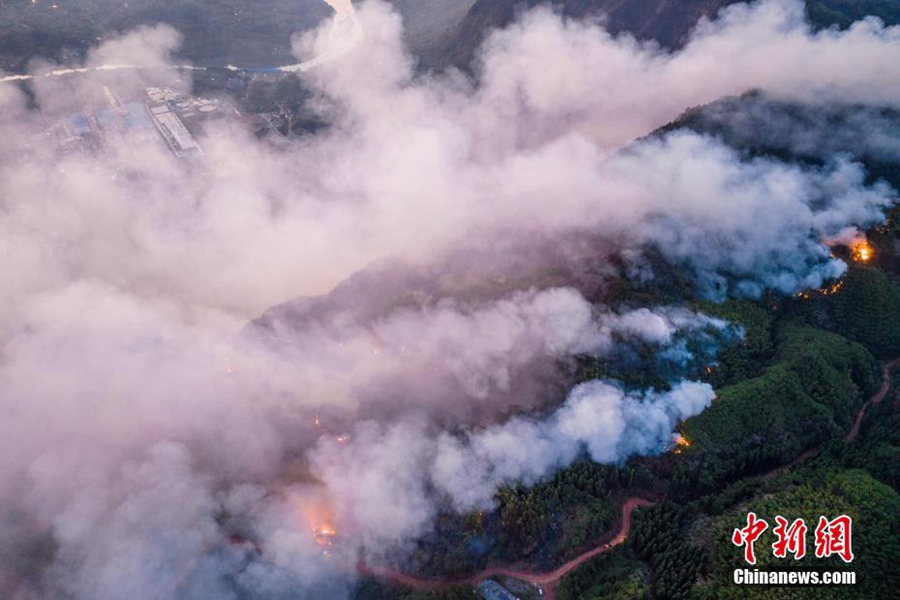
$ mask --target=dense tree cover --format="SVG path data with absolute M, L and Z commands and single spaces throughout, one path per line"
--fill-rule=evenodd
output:
M 871 15 L 879 17 L 888 25 L 900 23 L 900 4 L 894 0 L 806 0 L 806 6 L 809 19 L 814 26 L 825 28 L 836 26 L 843 28 L 849 27 L 852 23 Z
M 578 568 L 561 582 L 555 596 L 561 600 L 599 600 L 603 599 L 624 600 L 641 600 L 651 598 L 650 585 L 650 571 L 646 563 L 636 558 L 632 552 L 626 551 L 602 554 Z
M 549 570 L 591 544 L 602 542 L 616 523 L 623 497 L 638 496 L 660 499 L 656 507 L 635 511 L 632 534 L 627 543 L 584 564 L 561 582 L 557 596 L 565 599 L 622 598 L 723 598 L 898 597 L 900 570 L 894 563 L 900 554 L 900 404 L 895 390 L 881 403 L 870 407 L 854 442 L 843 441 L 862 405 L 880 385 L 880 360 L 900 355 L 900 206 L 889 210 L 887 224 L 867 233 L 877 252 L 871 265 L 852 264 L 837 293 L 788 298 L 767 295 L 758 300 L 729 300 L 720 304 L 698 301 L 691 277 L 651 253 L 653 282 L 618 279 L 599 300 L 612 307 L 683 305 L 741 326 L 743 338 L 719 338 L 716 358 L 695 346 L 696 361 L 682 366 L 682 377 L 701 378 L 714 386 L 718 395 L 711 408 L 679 426 L 692 445 L 680 453 L 632 460 L 616 467 L 581 462 L 530 490 L 514 487 L 500 490 L 496 512 L 466 518 L 478 524 L 473 539 L 489 540 L 489 548 L 474 563 L 526 561 L 532 568 Z M 813 530 L 820 515 L 850 514 L 853 518 L 858 587 L 833 589 L 824 593 L 806 588 L 739 588 L 731 584 L 731 570 L 741 565 L 742 551 L 731 544 L 731 532 L 752 508 L 774 523 L 774 514 L 805 518 Z M 615 378 L 628 386 L 663 389 L 671 379 L 654 348 L 628 343 L 620 355 L 582 362 L 580 378 Z M 900 169 L 863 156 L 870 183 L 883 179 L 900 188 Z M 844 564 L 806 558 L 812 568 L 840 568 Z M 763 551 L 772 544 L 770 530 L 759 546 Z M 762 148 L 748 154 L 786 151 Z
M 892 598 L 900 587 L 900 573 L 895 564 L 900 550 L 900 493 L 862 471 L 816 467 L 808 470 L 799 478 L 787 477 L 763 486 L 746 481 L 711 496 L 720 498 L 730 506 L 725 512 L 709 514 L 704 501 L 682 505 L 667 501 L 635 513 L 632 534 L 627 544 L 582 566 L 563 581 L 560 587 L 560 598 L 581 599 L 608 597 L 669 599 L 790 598 Z M 771 525 L 755 544 L 758 568 L 804 568 L 821 571 L 856 571 L 857 586 L 827 588 L 739 587 L 732 584 L 733 569 L 747 567 L 742 550 L 731 543 L 732 530 L 746 526 L 747 511 L 753 511 Z M 820 559 L 815 557 L 814 531 L 820 515 L 833 518 L 844 514 L 853 517 L 852 544 L 855 559 L 849 566 L 835 556 Z M 778 559 L 772 553 L 776 514 L 789 519 L 804 518 L 808 526 L 806 558 L 795 562 L 792 557 Z
M 632 306 L 647 306 L 673 304 L 681 304 L 696 296 L 695 289 L 690 276 L 677 266 L 668 261 L 657 248 L 649 247 L 644 249 L 642 258 L 644 270 L 652 274 L 652 278 L 640 277 L 618 277 L 606 282 L 607 286 L 601 296 L 591 300 L 601 300 L 606 304 L 613 307 Z M 623 262 L 613 257 L 612 262 L 620 271 L 627 272 L 628 268 Z
M 718 365 L 705 377 L 716 385 L 718 397 L 711 409 L 681 425 L 693 445 L 681 454 L 632 460 L 621 466 L 597 465 L 585 460 L 532 488 L 508 487 L 497 493 L 497 511 L 449 519 L 440 528 L 445 533 L 422 545 L 413 570 L 438 574 L 472 572 L 489 564 L 526 561 L 536 569 L 551 569 L 591 543 L 596 543 L 616 525 L 623 496 L 635 495 L 667 498 L 658 507 L 637 511 L 630 542 L 580 567 L 559 588 L 563 598 L 631 598 L 728 597 L 720 571 L 730 538 L 722 538 L 716 524 L 764 498 L 775 497 L 789 509 L 795 500 L 817 495 L 832 507 L 878 506 L 887 511 L 892 501 L 871 475 L 895 486 L 900 478 L 900 414 L 889 400 L 873 407 L 855 444 L 842 442 L 861 405 L 878 388 L 880 371 L 875 359 L 861 344 L 803 323 L 809 313 L 803 301 L 776 301 L 765 298 L 759 301 L 729 301 L 720 305 L 701 303 L 692 307 L 740 325 L 745 335 L 720 350 Z M 825 442 L 822 452 L 771 481 L 757 477 L 793 460 L 806 450 L 819 448 Z M 648 359 L 639 378 L 648 379 L 659 373 Z M 876 569 L 881 559 L 874 553 L 864 569 Z M 810 487 L 810 480 L 825 485 L 827 473 L 828 488 Z M 868 474 L 845 470 L 854 467 L 864 467 Z M 825 325 L 840 325 L 840 316 Z
M 779 342 L 772 361 L 759 376 L 717 389 L 717 398 L 708 410 L 684 423 L 682 430 L 693 445 L 675 467 L 671 480 L 673 493 L 684 495 L 702 494 L 745 476 L 756 474 L 787 462 L 804 450 L 839 435 L 851 427 L 856 411 L 877 386 L 875 360 L 864 348 L 837 335 L 817 330 L 805 325 L 789 324 L 780 328 L 777 334 Z
M 414 570 L 436 573 L 472 572 L 489 564 L 526 561 L 535 569 L 551 569 L 590 544 L 600 542 L 616 525 L 623 496 L 663 497 L 659 506 L 635 511 L 632 535 L 628 543 L 588 562 L 565 579 L 558 590 L 561 598 L 715 598 L 740 597 L 723 574 L 741 555 L 729 541 L 735 515 L 745 514 L 748 506 L 806 516 L 804 511 L 849 512 L 870 532 L 860 545 L 870 557 L 853 564 L 862 577 L 873 578 L 896 548 L 882 538 L 900 532 L 892 519 L 881 517 L 895 509 L 896 493 L 888 486 L 900 484 L 900 413 L 891 394 L 885 402 L 872 406 L 857 441 L 849 445 L 842 440 L 861 406 L 880 384 L 880 369 L 874 357 L 860 344 L 803 322 L 809 313 L 803 301 L 774 301 L 765 298 L 759 301 L 729 301 L 720 305 L 698 303 L 693 307 L 741 326 L 745 335 L 721 350 L 717 367 L 705 377 L 716 384 L 718 397 L 711 409 L 681 425 L 693 445 L 681 454 L 638 459 L 619 466 L 597 465 L 585 460 L 530 489 L 509 486 L 497 494 L 498 509 L 490 513 L 467 515 L 440 527 L 448 534 L 422 546 Z M 813 456 L 774 479 L 758 477 L 797 458 L 806 449 Z M 800 589 L 770 588 L 771 597 L 809 597 Z M 641 377 L 652 377 L 655 368 L 651 363 Z M 837 329 L 842 316 L 825 324 Z
M 872 264 L 883 270 L 896 285 L 900 280 L 900 205 L 896 205 L 886 212 L 886 220 L 883 225 L 868 232 L 868 240 L 874 246 L 875 254 Z M 900 171 L 895 165 L 891 165 L 889 172 L 893 177 L 891 184 L 895 189 L 900 189 Z
M 634 553 L 648 564 L 652 573 L 650 590 L 652 597 L 676 600 L 687 597 L 703 565 L 705 558 L 688 540 L 687 527 L 693 518 L 689 510 L 672 502 L 663 502 L 643 511 L 635 513 L 633 530 L 629 540 L 629 544 Z
M 839 426 L 850 425 L 859 406 L 858 400 L 866 399 L 879 388 L 881 374 L 871 354 L 858 344 L 849 341 L 837 335 L 816 330 L 807 326 L 798 326 L 791 324 L 783 329 L 781 333 L 783 340 L 778 351 L 778 362 L 794 374 L 812 398 L 830 410 Z
M 706 314 L 723 319 L 739 326 L 743 335 L 740 342 L 725 345 L 719 352 L 717 363 L 706 379 L 717 389 L 748 378 L 757 376 L 774 353 L 773 328 L 774 316 L 757 303 L 746 300 L 729 300 L 719 304 L 709 302 L 697 303 L 696 308 Z
M 883 402 L 869 407 L 859 435 L 853 444 L 846 444 L 838 439 L 826 447 L 817 461 L 828 467 L 841 466 L 865 469 L 879 480 L 900 491 L 900 404 L 896 399 L 896 391 Z M 894 390 L 900 382 L 895 382 Z
M 582 357 L 577 379 L 578 382 L 602 379 L 615 381 L 631 389 L 642 390 L 650 389 L 665 390 L 670 387 L 669 382 L 663 377 L 654 361 L 655 348 L 645 344 L 634 344 L 630 347 L 623 347 L 618 355 L 600 359 L 592 357 Z
M 856 266 L 844 277 L 842 286 L 829 302 L 829 307 L 833 325 L 836 330 L 847 337 L 863 344 L 878 356 L 884 358 L 896 355 L 900 350 L 900 290 L 881 269 Z
M 415 590 L 406 586 L 390 585 L 372 578 L 364 578 L 357 584 L 353 597 L 357 600 L 472 600 L 473 596 L 472 588 L 467 585 L 459 585 L 437 592 Z
M 900 587 L 900 572 L 895 563 L 900 549 L 900 409 L 895 391 L 882 403 L 872 406 L 855 443 L 845 443 L 842 430 L 816 455 L 773 480 L 745 477 L 706 475 L 724 460 L 721 455 L 698 447 L 676 458 L 669 499 L 649 510 L 635 512 L 633 534 L 625 548 L 616 548 L 604 562 L 592 561 L 574 573 L 563 585 L 567 598 L 593 598 L 592 585 L 614 591 L 637 580 L 630 574 L 612 568 L 619 553 L 624 559 L 641 561 L 649 571 L 649 583 L 630 587 L 630 597 L 715 599 L 722 598 L 893 598 Z M 733 568 L 743 567 L 741 550 L 730 543 L 733 529 L 744 525 L 748 509 L 773 523 L 775 513 L 792 519 L 802 517 L 811 525 L 807 548 L 813 553 L 813 530 L 820 515 L 832 517 L 845 513 L 854 518 L 853 539 L 858 586 L 846 588 L 745 588 L 731 585 Z M 860 381 L 867 397 L 876 385 L 871 379 L 872 358 L 857 345 L 835 335 L 792 324 L 777 328 L 777 349 L 772 358 L 772 366 L 785 365 L 821 398 L 822 404 L 839 415 L 844 407 L 838 382 Z M 772 536 L 771 529 L 757 545 L 761 565 L 773 565 L 777 559 L 770 555 Z M 815 569 L 848 569 L 839 559 L 812 559 L 802 561 Z M 742 448 L 728 455 L 737 465 L 753 462 L 753 448 Z M 798 449 L 774 460 L 772 466 L 796 455 Z M 686 488 L 676 485 L 679 475 L 691 480 Z M 641 571 L 634 565 L 632 573 Z
M 672 470 L 661 473 L 669 485 L 669 500 L 649 510 L 636 513 L 632 537 L 626 547 L 585 565 L 563 583 L 564 598 L 618 597 L 693 598 L 771 597 L 776 598 L 845 597 L 890 597 L 898 589 L 896 560 L 900 527 L 897 490 L 900 485 L 900 407 L 894 403 L 895 393 L 879 405 L 872 406 L 857 441 L 849 445 L 842 440 L 860 406 L 878 388 L 877 362 L 862 346 L 843 337 L 803 325 L 793 307 L 770 310 L 761 303 L 729 302 L 719 306 L 703 306 L 704 311 L 744 325 L 745 341 L 722 352 L 719 368 L 709 378 L 729 383 L 719 388 L 713 408 L 684 424 L 684 431 L 695 444 L 676 460 Z M 860 579 L 860 587 L 830 590 L 824 595 L 806 588 L 741 588 L 731 585 L 731 570 L 740 565 L 742 554 L 730 541 L 731 532 L 750 507 L 763 513 L 806 518 L 814 527 L 820 513 L 836 517 L 835 511 L 846 512 L 855 518 L 854 542 L 858 560 L 852 564 Z M 755 477 L 830 439 L 819 454 L 772 481 Z M 635 578 L 640 566 L 632 564 L 627 571 L 616 565 L 619 560 L 644 563 L 649 579 Z M 818 569 L 832 563 L 819 561 L 811 565 Z M 624 588 L 631 595 L 615 596 Z M 771 538 L 759 548 L 770 548 Z M 830 323 L 841 324 L 841 315 Z
M 503 488 L 498 493 L 500 524 L 499 537 L 502 554 L 513 559 L 530 557 L 539 564 L 550 566 L 556 564 L 575 549 L 609 531 L 619 515 L 618 489 L 635 483 L 635 470 L 621 469 L 611 465 L 601 465 L 585 460 L 561 471 L 551 480 L 531 488 Z
M 811 590 L 806 588 L 761 587 L 741 588 L 730 583 L 733 569 L 746 567 L 742 551 L 731 543 L 732 530 L 746 526 L 747 511 L 753 511 L 771 525 L 755 544 L 758 567 L 825 569 L 830 571 L 853 570 L 857 572 L 857 585 L 850 587 L 837 587 L 815 591 L 816 597 L 831 598 L 894 598 L 900 582 L 900 571 L 896 567 L 896 559 L 900 554 L 900 497 L 895 490 L 859 470 L 846 470 L 834 472 L 816 472 L 817 476 L 807 478 L 803 484 L 775 494 L 764 496 L 742 505 L 711 521 L 709 543 L 705 550 L 709 558 L 709 571 L 692 592 L 691 597 L 702 598 L 809 598 Z M 837 557 L 817 558 L 814 552 L 814 531 L 820 515 L 833 518 L 845 513 L 853 518 L 852 543 L 855 560 L 848 566 Z M 776 514 L 791 521 L 803 517 L 808 527 L 806 557 L 798 562 L 791 556 L 780 560 L 772 554 L 772 545 L 776 538 L 773 532 Z
M 582 599 L 606 597 L 671 599 L 680 598 L 712 599 L 729 598 L 891 598 L 900 587 L 900 572 L 895 563 L 900 553 L 900 493 L 860 469 L 843 469 L 817 464 L 806 467 L 801 475 L 789 475 L 774 481 L 744 480 L 698 501 L 685 504 L 665 501 L 653 507 L 635 512 L 632 533 L 627 544 L 582 566 L 565 579 L 560 586 L 561 599 Z M 771 525 L 755 545 L 759 568 L 805 568 L 822 571 L 857 571 L 856 587 L 821 589 L 772 587 L 746 588 L 732 585 L 732 570 L 746 567 L 742 550 L 731 543 L 733 529 L 745 527 L 747 511 L 753 511 Z M 837 557 L 815 558 L 814 530 L 820 516 L 833 518 L 843 514 L 853 517 L 852 543 L 855 560 L 848 566 Z M 776 514 L 789 519 L 804 518 L 807 524 L 807 557 L 801 561 L 776 558 L 771 552 Z
M 492 550 L 496 551 L 496 526 L 491 524 L 497 521 L 496 516 L 477 513 L 462 516 L 448 513 L 439 518 L 432 533 L 421 540 L 410 561 L 410 567 L 412 571 L 427 575 L 455 576 L 473 572 L 484 565 L 486 559 Z
M 531 487 L 509 486 L 500 489 L 496 495 L 497 509 L 489 513 L 473 513 L 466 515 L 445 514 L 439 519 L 435 531 L 421 540 L 411 562 L 411 567 L 415 572 L 438 575 L 455 575 L 473 572 L 491 563 L 526 560 L 538 567 L 551 568 L 578 552 L 585 544 L 594 542 L 612 529 L 620 514 L 621 489 L 647 489 L 659 477 L 646 464 L 636 461 L 624 469 L 614 465 L 601 465 L 585 459 L 559 472 L 551 479 Z

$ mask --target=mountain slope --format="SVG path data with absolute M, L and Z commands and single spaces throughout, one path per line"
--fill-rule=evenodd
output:
M 511 23 L 524 11 L 539 5 L 549 6 L 567 18 L 602 18 L 612 34 L 630 33 L 640 40 L 652 40 L 669 49 L 677 48 L 685 43 L 691 31 L 702 17 L 714 18 L 720 10 L 743 0 L 477 0 L 453 33 L 421 53 L 425 68 L 442 68 L 453 66 L 469 69 L 480 45 L 493 29 L 505 27 Z M 889 25 L 900 23 L 900 3 L 895 0 L 805 0 L 810 22 L 817 28 L 839 27 L 844 28 L 867 16 L 876 16 Z
M 667 47 L 680 46 L 701 17 L 712 17 L 722 8 L 739 0 L 553 0 L 478 0 L 465 16 L 454 34 L 444 43 L 430 49 L 422 58 L 427 66 L 440 68 L 452 65 L 462 67 L 470 65 L 478 47 L 493 29 L 506 27 L 523 11 L 539 5 L 551 6 L 566 17 L 579 19 L 592 17 L 603 18 L 609 31 L 614 34 L 627 32 L 642 40 L 654 40 Z
M 323 0 L 258 0 L 250 4 L 242 0 L 134 0 L 124 3 L 114 0 L 81 0 L 77 2 L 23 2 L 19 0 L 0 0 L 0 70 L 23 72 L 31 60 L 39 57 L 63 62 L 82 56 L 89 48 L 114 35 L 144 25 L 167 23 L 184 35 L 179 57 L 198 64 L 278 65 L 294 62 L 290 43 L 291 35 L 313 28 L 334 14 Z M 404 18 L 407 42 L 414 52 L 422 46 L 432 44 L 454 28 L 475 0 L 387 0 Z

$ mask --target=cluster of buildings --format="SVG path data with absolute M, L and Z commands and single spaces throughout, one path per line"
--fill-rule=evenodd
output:
M 168 88 L 146 88 L 147 97 L 142 101 L 123 102 L 110 88 L 103 87 L 105 106 L 96 110 L 83 110 L 67 117 L 48 131 L 47 136 L 55 139 L 58 148 L 65 150 L 77 150 L 96 151 L 116 143 L 138 144 L 162 141 L 176 157 L 183 159 L 202 155 L 203 151 L 187 123 L 192 122 L 198 124 L 204 120 L 223 116 L 224 108 L 218 100 L 188 97 Z

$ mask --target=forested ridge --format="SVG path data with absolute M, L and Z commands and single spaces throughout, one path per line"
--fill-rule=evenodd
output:
M 900 571 L 894 563 L 900 552 L 900 404 L 896 385 L 891 385 L 883 401 L 868 406 L 857 437 L 845 440 L 862 408 L 882 383 L 882 366 L 900 352 L 900 208 L 888 208 L 886 223 L 865 233 L 874 254 L 868 261 L 855 261 L 848 247 L 833 249 L 850 266 L 843 276 L 822 289 L 791 296 L 768 293 L 757 299 L 730 299 L 721 303 L 698 299 L 689 275 L 648 253 L 657 277 L 650 283 L 621 279 L 608 288 L 606 300 L 622 307 L 679 304 L 728 321 L 741 332 L 738 337 L 724 331 L 710 354 L 703 346 L 691 347 L 695 361 L 679 366 L 691 377 L 712 383 L 717 396 L 709 409 L 679 425 L 688 445 L 655 457 L 635 457 L 621 465 L 600 465 L 584 460 L 532 488 L 511 486 L 499 490 L 495 512 L 445 517 L 438 532 L 421 542 L 410 571 L 433 576 L 470 575 L 489 565 L 517 564 L 533 570 L 549 571 L 588 548 L 610 540 L 624 498 L 639 497 L 655 500 L 654 507 L 635 510 L 632 532 L 626 543 L 594 558 L 566 576 L 555 589 L 556 599 L 622 598 L 897 598 Z M 730 573 L 744 564 L 742 550 L 731 543 L 731 531 L 745 525 L 748 510 L 773 523 L 776 514 L 811 523 L 808 545 L 819 516 L 850 515 L 853 519 L 854 563 L 806 556 L 797 567 L 856 571 L 857 586 L 824 588 L 736 587 Z M 611 378 L 635 388 L 666 387 L 668 365 L 655 359 L 651 348 L 633 347 L 627 359 L 583 360 L 580 378 Z M 714 133 L 745 149 L 747 157 L 773 155 L 781 159 L 815 164 L 818 158 L 764 143 L 752 144 L 726 128 Z M 465 587 L 437 593 L 391 588 L 367 579 L 361 598 L 465 598 Z M 900 169 L 889 161 L 860 151 L 858 156 L 872 182 L 882 181 L 900 189 Z M 666 130 L 688 126 L 705 133 L 728 121 L 697 109 Z M 761 102 L 788 115 L 793 109 L 752 94 L 712 108 L 733 112 Z M 771 528 L 757 543 L 762 566 L 793 567 L 792 561 L 773 558 Z M 824 109 L 823 114 L 840 126 L 854 108 Z M 883 118 L 900 122 L 897 115 L 884 113 Z

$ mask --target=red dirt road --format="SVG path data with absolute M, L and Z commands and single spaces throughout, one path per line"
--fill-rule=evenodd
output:
M 504 567 L 492 567 L 468 577 L 452 580 L 441 580 L 414 576 L 391 569 L 359 565 L 358 569 L 360 573 L 401 584 L 420 590 L 439 591 L 454 585 L 475 585 L 482 580 L 498 575 L 511 577 L 542 586 L 545 600 L 554 600 L 553 588 L 561 578 L 587 561 L 623 543 L 630 533 L 632 512 L 635 508 L 649 506 L 654 503 L 642 498 L 632 497 L 623 502 L 621 527 L 612 542 L 594 547 L 550 572 L 536 572 Z M 882 402 L 891 388 L 891 374 L 900 364 L 900 356 L 884 365 L 881 387 L 858 411 L 853 427 L 843 440 L 848 443 L 853 441 L 858 435 L 861 423 L 869 406 Z M 821 450 L 820 446 L 808 450 L 789 463 L 764 475 L 762 479 L 772 479 Z
M 631 517 L 635 508 L 650 506 L 654 503 L 642 498 L 632 497 L 624 501 L 622 509 L 622 524 L 614 539 L 608 543 L 597 546 L 567 562 L 553 571 L 545 572 L 522 571 L 504 567 L 491 567 L 469 577 L 453 580 L 440 580 L 413 576 L 392 569 L 372 567 L 361 565 L 357 568 L 361 573 L 402 584 L 421 590 L 438 591 L 454 585 L 468 584 L 475 585 L 482 580 L 498 575 L 511 577 L 542 586 L 545 599 L 554 600 L 553 587 L 561 578 L 587 561 L 623 543 L 631 532 Z
M 869 406 L 873 404 L 879 403 L 884 399 L 891 387 L 891 375 L 894 369 L 900 366 L 900 358 L 897 358 L 885 364 L 882 375 L 882 384 L 878 390 L 859 410 L 856 416 L 853 427 L 844 438 L 844 443 L 851 443 L 858 435 L 861 423 Z M 817 454 L 821 450 L 822 444 L 807 450 L 788 463 L 769 472 L 762 476 L 762 480 L 771 480 L 776 478 L 783 474 L 798 464 Z

